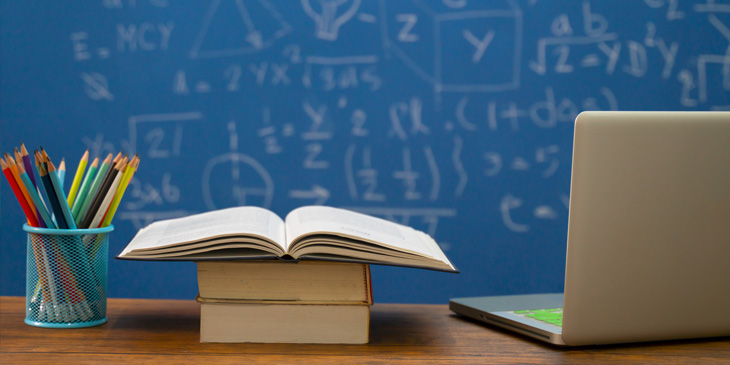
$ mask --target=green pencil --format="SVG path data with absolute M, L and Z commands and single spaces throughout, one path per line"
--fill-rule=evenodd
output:
M 72 205 L 72 213 L 75 218 L 78 214 L 78 212 L 83 204 L 84 199 L 86 196 L 93 180 L 98 167 L 99 162 L 99 158 L 96 157 L 90 167 L 84 178 L 80 188 L 74 201 Z
M 112 155 L 110 152 L 107 158 L 103 162 L 96 175 L 93 182 L 87 192 L 82 205 L 76 215 L 74 215 L 74 219 L 77 225 L 79 225 L 84 217 L 87 210 L 89 206 L 106 175 L 108 170 L 109 170 L 112 159 Z

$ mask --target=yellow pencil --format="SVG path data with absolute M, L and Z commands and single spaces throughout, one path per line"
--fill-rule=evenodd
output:
M 89 151 L 87 149 L 80 161 L 76 172 L 67 198 L 67 203 L 72 207 L 74 202 L 80 186 L 82 178 L 83 178 L 84 172 L 88 163 Z

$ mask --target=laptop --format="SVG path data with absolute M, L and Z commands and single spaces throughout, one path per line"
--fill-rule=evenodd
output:
M 485 297 L 459 298 L 450 300 L 450 309 L 461 315 L 557 345 L 574 346 L 722 336 L 730 336 L 730 112 L 583 112 L 575 120 L 574 143 L 564 293 Z

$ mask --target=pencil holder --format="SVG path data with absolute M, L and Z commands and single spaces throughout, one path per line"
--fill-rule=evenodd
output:
M 107 321 L 106 312 L 108 260 L 108 237 L 114 226 L 95 229 L 51 229 L 31 227 L 26 224 L 23 228 L 27 233 L 26 323 L 33 326 L 51 328 L 76 328 L 100 325 Z

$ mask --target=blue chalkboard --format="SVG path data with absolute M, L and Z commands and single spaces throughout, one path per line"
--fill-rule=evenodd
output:
M 87 147 L 94 156 L 120 150 L 141 155 L 142 163 L 115 219 L 110 252 L 117 255 L 138 229 L 152 221 L 238 205 L 260 205 L 283 215 L 298 206 L 316 204 L 344 207 L 400 222 L 431 233 L 463 274 L 455 275 L 422 270 L 382 267 L 373 268 L 375 301 L 443 303 L 455 296 L 562 291 L 574 116 L 584 110 L 730 110 L 730 1 L 628 0 L 614 1 L 324 0 L 217 0 L 207 1 L 129 0 L 80 1 L 2 1 L 0 51 L 1 148 L 6 152 L 23 142 L 31 148 L 43 145 L 56 160 L 66 156 L 71 172 Z M 109 296 L 115 297 L 193 298 L 197 291 L 195 265 L 190 263 L 110 261 Z M 6 183 L 1 183 L 0 295 L 25 295 L 25 237 L 22 230 L 23 215 Z

